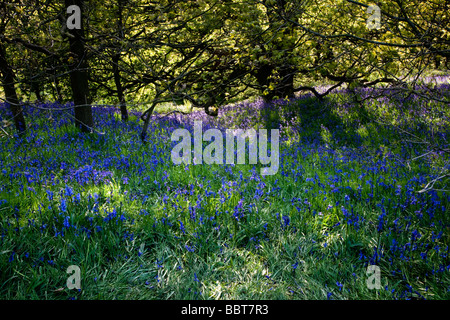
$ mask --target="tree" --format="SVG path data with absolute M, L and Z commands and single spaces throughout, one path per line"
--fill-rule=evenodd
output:
M 15 79 L 14 73 L 11 67 L 7 62 L 6 53 L 3 45 L 0 41 L 0 71 L 2 74 L 2 83 L 6 97 L 6 101 L 10 108 L 13 116 L 16 129 L 20 135 L 26 131 L 26 126 L 22 108 L 21 107 L 17 95 L 14 83 L 15 83 Z
M 84 44 L 84 25 L 83 21 L 84 5 L 84 0 L 65 0 L 65 5 L 67 9 L 70 5 L 75 5 L 79 7 L 81 11 L 81 25 L 80 29 L 75 28 L 66 30 L 70 46 L 69 61 L 69 65 L 71 69 L 70 74 L 70 79 L 73 96 L 74 106 L 74 110 L 76 125 L 82 132 L 91 132 L 94 125 L 93 120 L 92 108 L 90 104 L 89 94 L 88 73 L 88 63 L 86 57 L 86 52 Z
M 9 62 L 4 44 L 5 40 L 5 32 L 8 24 L 16 13 L 11 11 L 11 7 L 7 7 L 6 3 L 0 3 L 0 14 L 1 18 L 0 23 L 0 65 L 1 81 L 5 94 L 5 99 L 11 110 L 13 117 L 16 130 L 20 134 L 24 133 L 26 129 L 26 124 L 22 108 L 19 101 L 15 86 L 16 81 L 14 72 Z
M 128 113 L 125 100 L 124 90 L 122 84 L 119 65 L 120 61 L 121 53 L 121 49 L 119 46 L 114 54 L 112 59 L 114 79 L 115 84 L 118 98 L 120 105 L 121 116 L 123 121 L 128 121 Z M 124 37 L 123 22 L 123 12 L 124 0 L 117 0 L 117 37 L 119 41 L 123 41 Z

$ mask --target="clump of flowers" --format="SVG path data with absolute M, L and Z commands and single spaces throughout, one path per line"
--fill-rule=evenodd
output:
M 66 177 L 66 182 L 72 181 L 76 181 L 80 185 L 86 185 L 92 183 L 96 185 L 100 183 L 109 183 L 113 177 L 113 173 L 110 171 L 103 171 L 95 169 L 92 165 L 85 165 L 77 169 L 71 169 Z

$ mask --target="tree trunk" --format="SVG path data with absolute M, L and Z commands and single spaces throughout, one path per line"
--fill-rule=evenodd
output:
M 118 65 L 120 55 L 116 53 L 113 57 L 113 71 L 115 84 L 120 105 L 120 109 L 121 113 L 122 121 L 128 121 L 128 113 L 125 100 L 124 92 L 121 81 Z
M 290 98 L 294 96 L 294 78 L 296 71 L 293 67 L 285 66 L 278 70 L 279 76 L 280 74 L 281 79 L 277 88 L 275 94 L 281 98 L 285 98 L 286 97 Z
M 141 134 L 140 133 L 141 141 L 144 143 L 146 143 L 145 138 L 146 140 L 147 134 L 147 132 L 151 117 L 154 109 L 156 105 L 155 101 L 150 108 L 142 114 L 141 119 L 144 120 L 144 125 Z
M 120 55 L 120 48 L 118 48 L 116 53 L 113 57 L 113 71 L 116 88 L 120 106 L 122 121 L 128 121 L 128 114 L 126 105 L 125 100 L 124 91 L 122 86 L 119 67 Z M 123 31 L 122 12 L 123 10 L 123 0 L 118 0 L 118 5 L 117 30 L 119 39 L 123 40 L 124 36 Z
M 441 60 L 440 62 L 440 57 L 436 56 L 434 58 L 435 69 L 439 69 L 441 62 L 440 64 Z
M 89 98 L 88 73 L 88 65 L 86 59 L 86 54 L 84 44 L 83 15 L 84 0 L 65 0 L 66 9 L 69 5 L 77 5 L 81 11 L 81 29 L 69 29 L 67 30 L 70 35 L 69 39 L 70 49 L 70 55 L 73 59 L 73 63 L 70 65 L 71 69 L 70 76 L 71 86 L 73 95 L 76 126 L 83 132 L 91 132 L 93 127 L 93 120 L 92 109 Z
M 264 64 L 257 69 L 255 75 L 258 85 L 265 87 L 269 85 L 269 77 L 274 69 L 272 65 Z M 263 94 L 263 97 L 264 101 L 269 102 L 272 100 L 273 96 L 270 92 L 267 94 Z
M 19 134 L 23 134 L 26 129 L 26 125 L 22 109 L 19 102 L 15 88 L 14 83 L 14 73 L 11 67 L 8 63 L 6 57 L 6 52 L 4 47 L 2 43 L 0 43 L 0 71 L 2 74 L 2 84 L 4 89 L 6 101 L 9 105 L 14 118 L 15 127 Z
M 40 93 L 40 85 L 38 81 L 32 81 L 31 86 L 31 91 L 35 94 L 36 98 L 36 100 L 42 102 L 42 97 Z
M 269 102 L 273 100 L 277 97 L 279 98 L 283 98 L 287 97 L 290 98 L 294 96 L 294 77 L 296 72 L 292 67 L 280 65 L 282 66 L 262 65 L 257 71 L 255 75 L 259 86 L 266 87 L 270 85 L 269 77 L 275 69 L 280 79 L 273 90 L 267 90 L 267 94 L 263 94 L 264 101 Z
M 293 48 L 285 48 L 285 43 L 275 39 L 272 43 L 274 51 L 284 51 L 284 58 L 280 59 L 274 59 L 271 52 L 267 52 L 270 62 L 262 65 L 255 75 L 259 85 L 265 87 L 269 87 L 272 81 L 268 78 L 273 74 L 276 75 L 279 80 L 275 82 L 273 80 L 275 87 L 272 89 L 267 89 L 268 93 L 263 95 L 263 99 L 267 102 L 273 101 L 276 97 L 281 98 L 289 97 L 289 98 L 294 96 L 294 78 L 296 71 L 289 59 L 292 49 Z M 269 21 L 270 27 L 276 29 L 273 25 L 274 25 L 278 22 L 280 18 L 286 15 L 286 0 L 278 0 L 272 8 L 268 9 L 266 14 Z M 275 31 L 278 32 L 282 32 L 283 35 L 288 36 L 292 33 L 294 27 L 290 24 L 281 31 Z

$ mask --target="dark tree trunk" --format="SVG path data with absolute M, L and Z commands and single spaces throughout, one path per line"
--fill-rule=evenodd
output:
M 289 97 L 289 98 L 294 96 L 295 89 L 294 88 L 294 77 L 296 72 L 293 68 L 286 66 L 282 66 L 262 65 L 257 71 L 255 75 L 258 83 L 258 85 L 266 87 L 270 85 L 269 77 L 274 69 L 278 75 L 280 79 L 274 89 L 268 91 L 268 93 L 263 95 L 264 101 L 269 102 L 275 99 L 276 97 L 281 98 Z
M 435 68 L 438 69 L 439 69 L 441 63 L 440 58 L 441 57 L 435 56 L 434 59 Z
M 49 68 L 53 69 L 51 88 L 52 88 L 53 100 L 57 101 L 61 103 L 63 102 L 62 94 L 61 93 L 60 82 L 58 74 L 58 69 L 53 66 L 57 65 L 61 65 L 60 64 L 58 57 L 54 56 L 53 56 L 51 60 Z
M 275 95 L 280 96 L 278 97 L 283 98 L 287 97 L 290 98 L 294 96 L 294 78 L 296 70 L 292 67 L 286 66 L 287 67 L 283 67 L 278 70 L 279 76 L 280 74 L 281 79 L 277 88 L 276 89 Z
M 40 85 L 38 81 L 33 81 L 31 84 L 31 89 L 34 94 L 35 94 L 36 98 L 38 101 L 42 101 L 42 97 L 40 93 Z
M 81 29 L 69 29 L 67 30 L 70 35 L 69 39 L 70 49 L 70 55 L 73 59 L 73 64 L 70 65 L 71 69 L 70 76 L 71 86 L 73 95 L 76 126 L 83 132 L 91 132 L 93 127 L 93 120 L 92 109 L 89 98 L 88 73 L 88 68 L 84 43 L 83 16 L 83 12 L 84 0 L 65 0 L 65 6 L 76 5 L 81 9 Z
M 278 79 L 274 89 L 267 89 L 268 93 L 263 95 L 263 99 L 267 102 L 273 101 L 276 97 L 280 98 L 293 97 L 295 92 L 294 85 L 294 79 L 296 71 L 289 59 L 292 48 L 288 49 L 284 48 L 284 43 L 274 41 L 273 43 L 275 51 L 276 50 L 284 51 L 285 58 L 277 61 L 276 59 L 270 63 L 261 66 L 255 75 L 258 83 L 261 86 L 268 87 L 272 81 L 269 78 L 273 73 L 277 75 Z M 278 0 L 273 8 L 267 9 L 267 17 L 271 26 L 278 22 L 280 18 L 286 15 L 286 1 L 282 0 Z M 293 31 L 293 26 L 290 25 L 280 32 L 287 36 Z M 270 52 L 265 52 L 269 56 L 269 60 L 273 58 Z
M 269 77 L 274 69 L 272 65 L 264 64 L 257 69 L 255 75 L 258 85 L 263 86 L 265 86 L 264 87 L 269 85 Z M 269 92 L 268 94 L 263 94 L 263 97 L 264 101 L 269 102 L 272 100 L 273 95 Z
M 141 119 L 144 121 L 144 125 L 142 131 L 140 135 L 141 140 L 144 144 L 145 143 L 147 142 L 145 140 L 147 136 L 147 132 L 151 117 L 153 112 L 156 105 L 156 103 L 153 103 L 151 107 L 141 115 Z
M 124 91 L 122 86 L 120 74 L 118 66 L 120 55 L 116 53 L 113 57 L 113 71 L 115 84 L 118 97 L 120 105 L 120 108 L 122 121 L 127 121 L 128 119 L 128 113 L 125 100 Z
M 24 133 L 26 129 L 26 125 L 22 109 L 19 102 L 15 88 L 14 83 L 14 73 L 11 67 L 8 63 L 6 57 L 6 52 L 4 47 L 2 43 L 0 43 L 0 71 L 2 75 L 1 79 L 5 94 L 6 101 L 9 105 L 14 118 L 15 127 L 19 134 Z
M 113 69 L 114 79 L 116 87 L 120 108 L 122 121 L 128 121 L 128 113 L 125 100 L 124 92 L 121 80 L 119 67 L 120 55 L 120 49 L 119 47 L 117 53 L 113 57 Z M 117 26 L 118 30 L 118 36 L 120 39 L 124 39 L 123 28 L 122 18 L 123 4 L 123 0 L 118 0 L 118 10 L 117 14 L 118 14 L 117 20 L 118 22 Z

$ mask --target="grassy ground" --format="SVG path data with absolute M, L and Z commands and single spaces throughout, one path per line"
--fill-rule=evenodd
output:
M 161 119 L 156 114 L 149 130 L 148 144 L 139 142 L 140 123 L 134 114 L 128 123 L 121 123 L 117 110 L 95 109 L 96 128 L 105 134 L 82 134 L 76 130 L 65 112 L 48 113 L 27 107 L 28 118 L 32 125 L 24 139 L 2 137 L 0 141 L 0 298 L 5 299 L 412 299 L 450 299 L 449 255 L 450 196 L 442 192 L 416 193 L 444 164 L 444 155 L 432 153 L 411 163 L 406 161 L 426 150 L 404 142 L 394 123 L 422 137 L 431 137 L 430 124 L 435 140 L 448 137 L 449 112 L 445 106 L 414 98 L 393 101 L 384 97 L 361 106 L 352 103 L 348 92 L 334 94 L 321 103 L 307 96 L 288 103 L 282 101 L 270 106 L 259 101 L 223 108 L 219 119 L 211 119 L 200 112 L 185 116 L 175 114 Z M 172 131 L 183 126 L 191 130 L 194 119 L 203 120 L 204 127 L 231 128 L 280 128 L 280 169 L 274 176 L 260 176 L 261 165 L 173 165 L 169 156 L 174 143 L 170 139 Z M 81 268 L 81 290 L 69 290 L 66 284 L 70 264 Z M 381 289 L 370 289 L 367 284 L 367 265 L 377 265 L 381 271 Z M 428 103 L 439 117 L 428 117 L 419 110 Z M 0 113 L 2 119 L 9 119 L 9 114 L 2 106 Z M 370 121 L 375 116 L 384 123 Z

